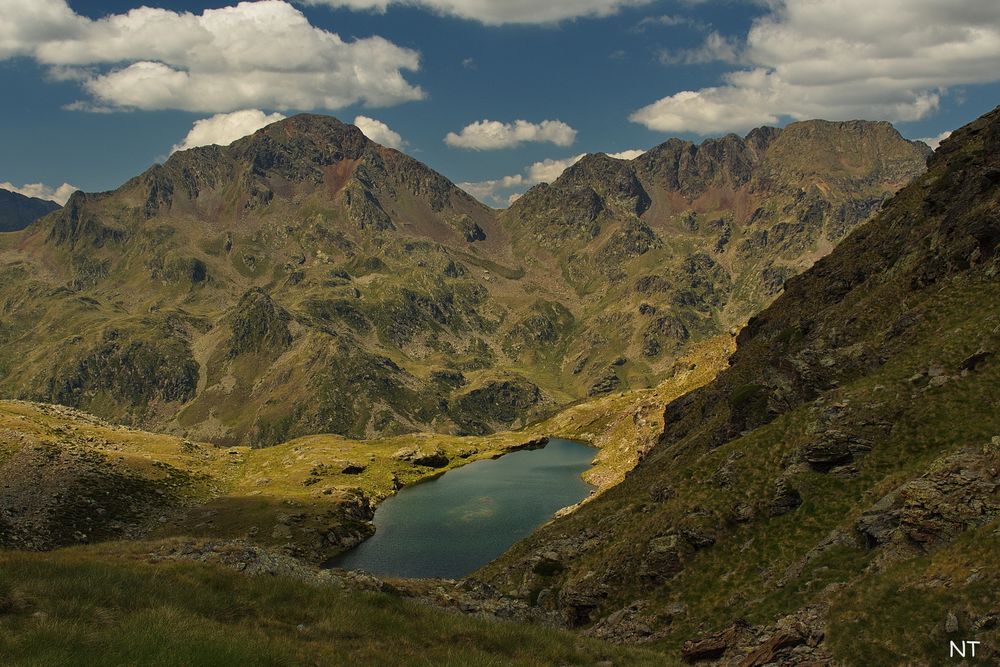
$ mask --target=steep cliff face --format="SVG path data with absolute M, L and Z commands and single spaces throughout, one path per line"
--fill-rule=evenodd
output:
M 562 613 L 566 622 L 599 636 L 625 641 L 663 640 L 679 659 L 745 664 L 786 663 L 810 659 L 863 664 L 882 654 L 892 663 L 938 655 L 951 636 L 982 640 L 988 656 L 1000 650 L 993 624 L 1000 570 L 992 556 L 1000 514 L 1000 403 L 1000 289 L 1000 108 L 954 133 L 930 160 L 927 174 L 897 194 L 874 220 L 856 229 L 829 255 L 787 284 L 784 294 L 743 328 L 730 367 L 711 383 L 665 406 L 663 438 L 624 482 L 566 518 L 552 522 L 480 574 L 492 584 Z M 785 170 L 807 175 L 808 162 L 794 168 L 787 159 Z
M 359 437 L 419 430 L 477 433 L 518 426 L 575 399 L 653 383 L 667 376 L 687 346 L 741 322 L 781 292 L 784 281 L 830 249 L 837 238 L 924 166 L 923 152 L 882 123 L 806 123 L 694 144 L 672 140 L 630 163 L 600 155 L 585 158 L 550 186 L 538 186 L 507 212 L 491 211 L 417 160 L 369 141 L 357 128 L 328 117 L 304 114 L 273 124 L 227 147 L 210 146 L 177 153 L 111 193 L 77 193 L 57 212 L 19 235 L 0 240 L 0 385 L 6 395 L 71 404 L 112 419 L 222 443 L 268 444 L 321 430 Z M 848 147 L 863 146 L 857 159 Z

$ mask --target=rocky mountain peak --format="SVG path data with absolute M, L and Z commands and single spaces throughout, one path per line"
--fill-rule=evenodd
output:
M 795 187 L 821 180 L 826 183 L 862 182 L 857 178 L 864 173 L 869 180 L 877 179 L 904 184 L 912 178 L 912 164 L 914 159 L 926 159 L 931 151 L 924 143 L 907 141 L 890 123 L 858 120 L 842 121 L 809 120 L 789 124 L 770 145 L 762 162 L 760 176 L 763 181 Z

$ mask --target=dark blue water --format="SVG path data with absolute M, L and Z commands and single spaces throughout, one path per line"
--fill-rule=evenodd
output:
M 330 563 L 334 567 L 364 570 L 375 574 L 419 578 L 437 577 L 461 578 L 489 562 L 550 518 L 557 510 L 580 501 L 588 495 L 592 488 L 579 477 L 589 466 L 597 450 L 575 442 L 553 438 L 543 449 L 513 452 L 498 459 L 477 461 L 448 472 L 439 478 L 402 489 L 398 494 L 387 499 L 376 509 L 374 521 L 377 530 L 374 536 Z

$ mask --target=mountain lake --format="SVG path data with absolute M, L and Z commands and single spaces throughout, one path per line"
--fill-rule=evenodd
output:
M 581 474 L 589 468 L 597 450 L 581 443 L 553 438 L 541 449 L 516 451 L 496 459 L 476 461 L 432 480 L 407 487 L 382 502 L 374 514 L 376 533 L 371 538 L 329 562 L 332 567 L 367 571 L 373 574 L 417 578 L 461 578 L 494 559 L 519 540 L 527 536 L 560 509 L 584 500 L 593 488 L 582 480 Z

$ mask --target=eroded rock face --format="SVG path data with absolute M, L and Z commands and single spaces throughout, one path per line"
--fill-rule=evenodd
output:
M 469 434 L 480 434 L 489 432 L 497 425 L 511 426 L 533 407 L 538 405 L 545 399 L 538 386 L 523 378 L 516 376 L 502 379 L 492 380 L 459 396 L 451 409 L 452 418 Z
M 886 563 L 933 549 L 937 545 L 948 542 L 964 531 L 987 523 L 1000 515 L 1000 438 L 994 438 L 994 442 L 979 448 L 970 447 L 935 461 L 924 475 L 889 492 L 863 513 L 855 526 L 870 548 L 883 548 L 879 562 Z
M 119 410 L 116 416 L 124 421 L 141 421 L 154 402 L 181 403 L 195 397 L 200 366 L 193 358 L 189 341 L 183 333 L 170 326 L 155 326 L 148 330 L 140 330 L 141 322 L 135 327 L 110 327 L 89 345 L 77 337 L 54 358 L 49 360 L 50 367 L 43 382 L 34 387 L 28 387 L 28 394 L 35 398 L 61 404 L 89 408 L 110 399 L 118 404 Z

